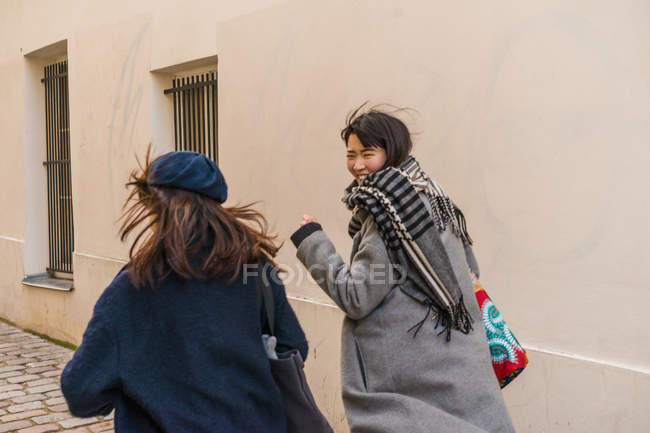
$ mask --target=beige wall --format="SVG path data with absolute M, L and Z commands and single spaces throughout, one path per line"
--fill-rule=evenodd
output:
M 171 146 L 165 129 L 165 107 L 159 93 L 173 66 L 200 59 L 219 59 L 219 122 L 220 162 L 230 186 L 231 203 L 264 200 L 263 209 L 283 240 L 289 237 L 304 212 L 316 215 L 345 256 L 351 247 L 346 232 L 348 213 L 338 199 L 348 181 L 338 132 L 349 109 L 368 99 L 417 109 L 405 119 L 416 135 L 416 154 L 430 174 L 441 182 L 465 211 L 481 265 L 483 282 L 530 355 L 530 366 L 504 393 L 519 432 L 642 432 L 650 429 L 645 403 L 650 397 L 650 333 L 641 320 L 650 302 L 650 200 L 646 191 L 650 161 L 650 89 L 646 78 L 650 72 L 649 5 L 646 1 L 548 2 L 312 1 L 195 2 L 191 8 L 175 1 L 92 4 L 81 2 L 4 2 L 0 9 L 0 76 L 6 84 L 0 104 L 0 136 L 2 140 L 0 199 L 6 210 L 0 213 L 0 316 L 63 339 L 78 342 L 95 299 L 124 261 L 127 250 L 115 236 L 126 177 L 150 139 L 159 153 Z M 30 207 L 34 135 L 33 68 L 41 48 L 66 39 L 69 64 L 72 162 L 75 227 L 75 291 L 64 294 L 20 285 L 32 249 Z M 286 285 L 311 340 L 312 352 L 307 367 L 317 397 L 340 432 L 346 431 L 339 394 L 338 333 L 342 316 L 315 285 L 290 275 Z M 293 247 L 287 242 L 280 256 L 290 269 L 297 270 Z

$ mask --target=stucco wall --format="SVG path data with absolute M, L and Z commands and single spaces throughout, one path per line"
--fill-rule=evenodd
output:
M 288 239 L 304 212 L 316 215 L 345 257 L 351 245 L 346 233 L 348 213 L 338 199 L 350 179 L 344 167 L 344 147 L 337 135 L 349 110 L 366 100 L 414 108 L 404 119 L 415 132 L 415 153 L 429 173 L 445 186 L 465 212 L 482 271 L 481 279 L 520 341 L 529 349 L 530 366 L 504 393 L 519 432 L 643 432 L 650 428 L 645 402 L 650 398 L 650 333 L 642 320 L 650 300 L 650 245 L 648 177 L 650 158 L 649 6 L 646 1 L 500 2 L 297 1 L 194 2 L 190 9 L 178 1 L 105 3 L 14 1 L 0 5 L 0 76 L 6 84 L 0 104 L 0 136 L 2 140 L 0 199 L 6 210 L 0 213 L 0 316 L 58 338 L 78 342 L 96 298 L 124 262 L 127 248 L 116 239 L 117 221 L 125 194 L 123 184 L 150 139 L 158 153 L 170 147 L 169 135 L 158 130 L 165 125 L 158 71 L 197 59 L 218 55 L 220 161 L 230 188 L 229 204 L 257 200 L 282 239 Z M 29 149 L 34 108 L 29 95 L 35 51 L 66 39 L 69 63 L 73 196 L 75 224 L 75 291 L 59 293 L 21 286 L 28 243 Z M 338 357 L 341 314 L 312 282 L 298 279 L 293 247 L 286 242 L 280 257 L 291 271 L 286 285 L 311 341 L 312 353 L 307 369 L 318 399 L 341 433 L 346 430 L 340 399 Z

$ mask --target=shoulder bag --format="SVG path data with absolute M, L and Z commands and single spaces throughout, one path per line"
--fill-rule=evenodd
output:
M 287 424 L 287 433 L 333 433 L 332 428 L 317 406 L 309 387 L 303 370 L 304 364 L 300 352 L 296 349 L 280 353 L 268 353 L 269 349 L 266 343 L 268 336 L 264 340 L 268 354 L 271 372 L 276 384 L 280 390 L 284 405 Z M 274 337 L 274 324 L 275 314 L 273 297 L 271 288 L 264 277 L 260 275 L 258 279 L 259 297 L 265 310 L 271 337 Z
M 514 336 L 496 307 L 479 281 L 477 276 L 470 270 L 473 285 L 477 301 L 480 309 L 482 322 L 485 327 L 487 339 L 491 355 L 493 367 L 501 388 L 505 387 L 509 383 L 521 373 L 528 363 L 526 352 Z

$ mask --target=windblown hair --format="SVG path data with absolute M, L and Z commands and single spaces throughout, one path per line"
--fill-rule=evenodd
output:
M 385 111 L 378 106 L 374 106 L 364 110 L 367 101 L 347 115 L 345 127 L 341 130 L 341 137 L 347 146 L 350 135 L 355 134 L 365 148 L 372 147 L 372 148 L 381 147 L 386 151 L 387 158 L 385 166 L 390 167 L 397 167 L 405 161 L 413 149 L 411 134 L 403 121 L 392 114 L 394 113 L 409 110 L 404 108 L 398 108 L 390 113 Z
M 216 201 L 196 193 L 175 188 L 147 185 L 146 178 L 152 163 L 148 149 L 144 168 L 133 170 L 125 187 L 132 188 L 123 208 L 120 238 L 124 242 L 128 235 L 140 228 L 130 248 L 128 271 L 131 282 L 137 289 L 148 286 L 154 289 L 160 280 L 173 273 L 184 279 L 210 279 L 229 276 L 229 283 L 235 282 L 245 263 L 259 263 L 263 258 L 274 268 L 279 268 L 273 260 L 281 245 L 275 245 L 276 235 L 269 234 L 267 221 L 262 214 L 252 208 L 255 203 L 233 207 L 224 207 Z

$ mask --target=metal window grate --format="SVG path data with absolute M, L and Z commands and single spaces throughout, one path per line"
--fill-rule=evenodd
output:
M 73 231 L 73 219 L 71 193 L 70 148 L 67 60 L 45 67 L 43 81 L 45 89 L 46 139 L 46 159 L 43 163 L 47 173 L 48 223 L 49 266 L 47 270 L 51 275 L 55 272 L 72 273 L 72 252 L 74 244 Z
M 217 71 L 212 71 L 205 73 L 172 79 L 172 88 L 164 90 L 164 94 L 173 94 L 173 105 L 175 146 L 175 150 L 189 150 L 204 154 L 218 164 L 218 148 L 217 133 L 218 129 L 217 112 Z

